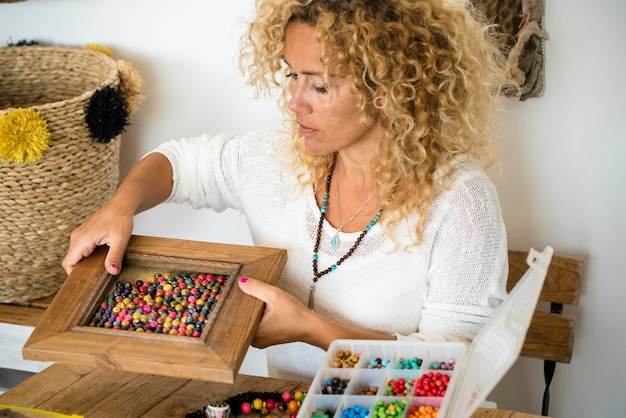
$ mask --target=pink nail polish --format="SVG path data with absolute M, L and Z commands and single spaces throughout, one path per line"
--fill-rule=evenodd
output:
M 246 277 L 241 277 L 240 280 L 241 283 L 246 283 L 248 280 L 248 278 Z
M 120 269 L 119 265 L 118 265 L 114 263 L 110 265 L 112 266 L 111 267 L 116 270 L 119 271 Z

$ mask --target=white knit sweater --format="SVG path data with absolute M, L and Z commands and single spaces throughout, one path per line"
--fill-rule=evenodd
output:
M 459 164 L 450 190 L 440 195 L 431 206 L 422 245 L 406 248 L 415 225 L 415 218 L 393 226 L 397 247 L 383 231 L 380 224 L 375 225 L 352 255 L 334 271 L 320 278 L 316 285 L 314 311 L 338 322 L 407 339 L 426 341 L 471 341 L 506 295 L 507 251 L 505 229 L 495 188 L 482 170 L 469 164 Z M 243 136 L 230 134 L 208 135 L 168 142 L 156 149 L 169 159 L 173 168 L 173 190 L 168 202 L 188 203 L 197 208 L 211 208 L 217 212 L 231 207 L 245 214 L 255 245 L 288 249 L 288 260 L 278 285 L 306 305 L 312 278 L 312 254 L 320 213 L 312 187 L 301 188 L 284 164 L 289 160 L 288 139 L 276 130 L 260 130 Z M 269 376 L 309 381 L 315 376 L 324 354 L 321 349 L 302 343 L 293 343 L 269 347 L 267 351 Z M 335 263 L 352 245 L 360 233 L 341 233 L 339 247 L 330 244 L 336 230 L 326 221 L 323 226 L 318 264 L 320 271 Z

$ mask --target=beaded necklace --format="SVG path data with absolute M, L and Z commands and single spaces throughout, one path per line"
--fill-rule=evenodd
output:
M 313 272 L 312 285 L 311 283 L 308 304 L 308 308 L 313 311 L 314 305 L 314 299 L 315 285 L 319 278 L 333 271 L 347 259 L 352 255 L 365 236 L 378 221 L 380 219 L 383 209 L 381 208 L 375 216 L 363 230 L 349 250 L 334 264 L 319 273 L 318 268 L 318 255 L 321 239 L 321 234 L 325 217 L 327 211 L 329 194 L 331 181 L 337 158 L 337 154 L 335 154 L 334 159 L 326 179 L 325 190 L 323 197 L 322 207 L 320 210 L 320 217 L 317 230 L 316 240 L 314 246 L 312 260 Z

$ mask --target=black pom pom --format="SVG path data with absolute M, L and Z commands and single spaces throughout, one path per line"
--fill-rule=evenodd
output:
M 129 112 L 125 101 L 120 91 L 109 86 L 106 86 L 94 93 L 89 102 L 86 112 L 86 122 L 92 138 L 101 143 L 109 143 L 111 140 L 125 131 L 125 127 L 129 124 Z
M 12 40 L 8 42 L 7 46 L 11 47 L 12 46 L 35 46 L 40 44 L 39 41 L 33 40 L 29 40 L 23 39 L 25 40 L 20 40 L 16 42 L 13 42 Z

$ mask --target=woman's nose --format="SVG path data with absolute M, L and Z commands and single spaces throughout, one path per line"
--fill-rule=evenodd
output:
M 292 112 L 297 114 L 306 113 L 310 112 L 310 106 L 306 99 L 302 86 L 298 85 L 299 83 L 292 81 L 290 88 L 290 97 L 288 101 L 288 109 Z

